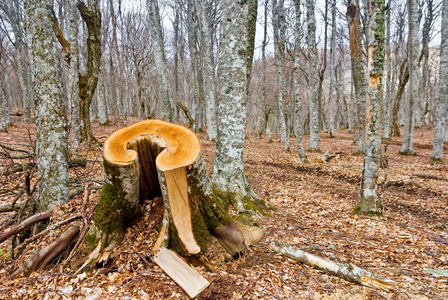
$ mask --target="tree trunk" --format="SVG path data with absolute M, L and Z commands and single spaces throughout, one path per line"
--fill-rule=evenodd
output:
M 446 139 L 448 130 L 448 0 L 443 0 L 442 29 L 441 33 L 442 37 L 442 42 L 440 54 L 439 89 L 439 98 L 437 106 L 437 116 L 434 137 L 433 147 L 431 159 L 431 163 L 443 163 L 443 153 L 444 143 Z
M 399 114 L 401 100 L 407 84 L 409 80 L 409 68 L 407 62 L 407 60 L 404 60 L 401 65 L 400 69 L 399 78 L 399 82 L 396 94 L 394 99 L 392 113 L 392 135 L 395 136 L 400 136 L 400 126 L 398 114 Z
M 192 131 L 182 126 L 158 120 L 146 120 L 114 132 L 104 143 L 104 164 L 107 180 L 104 186 L 99 203 L 95 211 L 94 224 L 86 240 L 93 246 L 98 245 L 101 249 L 96 261 L 101 261 L 107 259 L 112 250 L 120 243 L 127 225 L 137 215 L 139 201 L 162 195 L 166 211 L 165 219 L 168 219 L 167 230 L 161 230 L 157 247 L 168 246 L 183 256 L 207 251 L 208 241 L 211 235 L 216 236 L 224 248 L 233 255 L 245 250 L 252 243 L 261 239 L 263 231 L 235 222 L 226 211 L 227 196 L 213 184 L 207 174 L 198 139 Z
M 201 36 L 201 53 L 203 69 L 202 73 L 203 77 L 205 96 L 206 116 L 207 136 L 209 140 L 216 141 L 217 137 L 216 106 L 216 84 L 214 70 L 213 50 L 210 31 L 209 17 L 207 11 L 206 3 L 200 1 L 196 1 L 197 10 L 199 11 L 199 21 Z
M 290 149 L 289 136 L 287 136 L 287 121 L 285 107 L 285 92 L 286 88 L 285 79 L 285 40 L 286 30 L 284 4 L 284 0 L 279 0 L 279 2 L 272 0 L 273 10 L 273 18 L 275 53 L 275 75 L 277 87 L 277 99 L 279 119 L 280 124 L 281 142 L 285 143 L 285 151 L 289 153 Z
M 100 71 L 101 57 L 101 14 L 98 5 L 98 0 L 90 0 L 88 7 L 82 2 L 78 2 L 78 9 L 87 27 L 88 34 L 86 43 L 87 49 L 87 62 L 85 74 L 80 74 L 79 77 L 80 116 L 83 123 L 81 130 L 81 141 L 88 140 L 86 141 L 95 140 L 91 129 L 90 120 L 90 108 L 94 92 L 97 86 Z
M 6 132 L 8 127 L 10 123 L 9 109 L 8 102 L 5 91 L 3 87 L 3 80 L 1 75 L 0 77 L 0 131 L 2 131 Z
M 392 82 L 392 62 L 391 39 L 391 31 L 390 27 L 391 21 L 391 7 L 390 9 L 391 0 L 389 0 L 387 5 L 389 8 L 386 12 L 386 38 L 385 47 L 386 77 L 384 89 L 385 89 L 385 96 L 383 99 L 384 120 L 383 124 L 384 128 L 384 132 L 383 137 L 386 139 L 390 139 L 391 108 L 392 109 Z
M 81 128 L 80 115 L 79 88 L 79 60 L 78 39 L 78 35 L 77 0 L 72 0 L 69 4 L 69 31 L 70 53 L 70 58 L 68 76 L 69 76 L 68 93 L 68 102 L 70 106 L 70 114 L 71 136 L 70 147 L 74 152 L 78 151 L 80 140 L 80 132 Z
M 171 121 L 173 116 L 171 99 L 170 94 L 170 87 L 168 76 L 168 72 L 164 49 L 164 44 L 161 24 L 158 4 L 158 0 L 149 0 L 148 2 L 149 18 L 152 40 L 154 44 L 154 61 L 158 72 L 159 92 L 159 103 L 158 107 L 162 109 L 161 117 L 167 121 Z
M 220 65 L 220 94 L 218 110 L 218 138 L 215 155 L 213 179 L 217 187 L 228 194 L 235 209 L 239 212 L 245 210 L 254 211 L 253 200 L 261 200 L 251 189 L 245 177 L 243 156 L 246 126 L 247 76 L 247 59 L 246 55 L 247 43 L 247 31 L 248 3 L 226 0 L 222 2 L 223 9 L 221 19 L 221 42 Z
M 104 74 L 100 80 L 99 79 L 98 98 L 98 112 L 99 124 L 102 125 L 109 125 L 110 123 L 108 115 L 107 105 L 104 84 Z
M 360 195 L 358 203 L 355 209 L 355 212 L 378 215 L 383 213 L 383 206 L 377 195 L 378 175 L 381 159 L 381 128 L 380 109 L 382 93 L 382 83 L 384 64 L 384 50 L 385 32 L 384 13 L 385 5 L 383 0 L 376 0 L 371 3 L 369 15 L 371 16 L 369 27 L 368 63 L 369 73 L 369 91 L 367 120 L 369 121 L 368 126 L 368 140 L 364 159 L 364 163 L 360 187 Z
M 309 63 L 309 85 L 310 89 L 309 96 L 310 99 L 309 104 L 310 133 L 309 151 L 319 151 L 319 106 L 320 99 L 318 97 L 318 71 L 317 67 L 318 61 L 318 52 L 316 42 L 316 21 L 314 9 L 315 9 L 313 0 L 306 0 L 307 8 L 307 22 L 308 30 L 307 39 Z
M 367 87 L 365 66 L 363 61 L 362 40 L 362 29 L 360 19 L 359 5 L 358 0 L 351 0 L 348 5 L 347 13 L 346 13 L 349 25 L 350 37 L 350 43 L 352 66 L 352 76 L 354 84 L 356 97 L 356 104 L 358 119 L 358 131 L 359 135 L 358 144 L 358 153 L 364 153 L 366 145 L 366 131 L 365 133 L 366 125 L 366 99 Z
M 262 47 L 261 52 L 262 50 L 263 80 L 263 87 L 262 102 L 259 108 L 259 124 L 260 136 L 266 132 L 266 128 L 268 119 L 267 108 L 266 110 L 267 102 L 267 64 L 266 57 L 267 35 L 267 27 L 268 11 L 269 1 L 265 0 L 264 9 L 264 19 L 263 38 Z
M 304 149 L 302 141 L 302 101 L 300 91 L 300 75 L 301 64 L 300 60 L 301 56 L 300 41 L 301 43 L 301 30 L 300 17 L 301 13 L 300 6 L 300 0 L 295 0 L 296 18 L 295 36 L 294 65 L 294 87 L 295 109 L 295 125 L 294 129 L 296 137 L 296 144 L 300 158 L 302 162 L 307 162 L 307 158 Z
M 335 85 L 335 71 L 336 65 L 335 61 L 336 47 L 336 0 L 333 0 L 332 5 L 332 23 L 331 27 L 332 32 L 331 41 L 331 55 L 330 78 L 329 99 L 329 103 L 330 135 L 331 139 L 335 137 L 334 130 L 335 132 L 335 116 L 337 109 L 337 107 L 334 95 Z
M 200 69 L 198 61 L 197 36 L 196 10 L 194 5 L 193 0 L 188 0 L 187 7 L 188 15 L 187 13 L 188 40 L 188 44 L 190 56 L 190 78 L 189 82 L 190 86 L 191 112 L 193 118 L 195 122 L 193 127 L 196 132 L 201 128 L 202 124 L 202 103 L 199 83 L 200 79 L 199 71 Z
M 37 166 L 39 177 L 39 192 L 38 197 L 40 210 L 45 211 L 54 207 L 57 203 L 67 201 L 69 196 L 68 186 L 69 182 L 67 156 L 67 125 L 61 79 L 59 56 L 55 41 L 52 12 L 47 8 L 51 6 L 48 0 L 38 0 L 30 2 L 27 12 L 30 21 L 29 28 L 33 37 L 32 42 L 32 49 L 35 77 L 34 87 L 36 95 L 36 105 L 37 119 L 36 132 Z
M 402 146 L 400 152 L 400 153 L 406 155 L 414 155 L 413 143 L 415 122 L 415 110 L 419 95 L 419 72 L 420 72 L 418 64 L 419 48 L 419 39 L 418 5 L 416 0 L 408 0 L 409 31 L 409 36 L 408 49 L 409 57 L 408 64 L 409 62 L 410 86 L 410 92 L 407 98 L 404 106 L 405 112 Z

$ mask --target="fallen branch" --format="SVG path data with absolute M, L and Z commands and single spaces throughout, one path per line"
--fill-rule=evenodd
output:
M 31 151 L 23 149 L 17 148 L 13 148 L 7 145 L 6 144 L 0 143 L 0 147 L 13 152 L 20 152 L 25 153 L 31 156 L 34 156 L 34 153 Z
M 42 269 L 43 268 L 56 257 L 70 244 L 74 237 L 78 234 L 79 230 L 79 224 L 74 224 L 69 227 L 58 239 L 46 247 L 35 252 L 30 258 L 25 261 L 23 265 L 12 274 L 12 279 L 22 273 L 26 276 L 37 269 L 40 264 Z
M 23 171 L 27 168 L 31 168 L 30 169 L 35 167 L 35 163 L 29 163 L 27 164 L 18 164 L 8 168 L 4 170 L 1 174 L 3 176 L 5 176 L 13 174 L 17 172 Z
M 76 215 L 51 225 L 41 232 L 29 238 L 24 241 L 19 245 L 16 247 L 16 251 L 18 251 L 23 248 L 28 244 L 43 236 L 49 232 L 58 228 L 66 224 L 81 218 L 81 216 L 80 215 Z
M 418 174 L 412 174 L 413 177 L 418 177 L 426 179 L 433 179 L 437 180 L 448 181 L 448 179 L 447 178 L 439 177 L 434 175 Z
M 7 231 L 2 233 L 0 233 L 0 243 L 1 243 L 10 237 L 18 233 L 28 227 L 38 222 L 43 220 L 48 219 L 51 217 L 53 210 L 48 210 L 50 211 L 43 212 L 32 216 L 28 218 L 19 224 Z
M 389 290 L 395 288 L 395 282 L 391 280 L 365 270 L 360 268 L 353 264 L 347 263 L 341 263 L 326 259 L 310 253 L 301 250 L 296 247 L 285 244 L 272 243 L 271 246 L 273 250 L 286 256 L 316 269 L 318 269 L 330 274 L 357 284 L 369 287 L 378 288 Z

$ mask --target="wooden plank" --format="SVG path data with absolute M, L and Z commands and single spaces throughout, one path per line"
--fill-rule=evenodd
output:
M 154 257 L 154 260 L 168 275 L 170 277 L 187 293 L 190 298 L 194 298 L 206 288 L 210 283 L 195 269 L 189 265 L 176 253 L 166 248 L 161 247 L 158 252 Z

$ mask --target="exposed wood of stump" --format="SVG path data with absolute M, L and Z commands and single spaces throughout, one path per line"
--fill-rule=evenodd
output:
M 211 234 L 215 235 L 227 251 L 233 255 L 245 250 L 251 244 L 261 239 L 263 230 L 238 223 L 231 218 L 225 209 L 229 198 L 214 186 L 207 175 L 199 141 L 192 131 L 182 126 L 158 120 L 146 120 L 114 132 L 104 143 L 104 165 L 107 183 L 104 185 L 100 201 L 95 212 L 94 225 L 86 240 L 93 246 L 97 245 L 97 252 L 101 253 L 98 261 L 107 259 L 110 253 L 122 241 L 125 227 L 137 216 L 139 202 L 162 194 L 166 211 L 164 228 L 154 250 L 162 246 L 168 246 L 182 255 L 193 255 L 207 250 L 207 243 Z

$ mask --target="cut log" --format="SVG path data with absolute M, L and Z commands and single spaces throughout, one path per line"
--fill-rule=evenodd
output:
M 261 239 L 264 230 L 239 224 L 231 218 L 226 209 L 229 200 L 226 194 L 215 187 L 207 175 L 199 141 L 194 133 L 189 129 L 179 125 L 153 119 L 143 121 L 115 132 L 105 141 L 103 154 L 106 179 L 98 206 L 95 211 L 94 226 L 87 236 L 87 240 L 92 248 L 96 248 L 100 241 L 101 245 L 97 257 L 107 259 L 110 252 L 121 242 L 125 228 L 137 215 L 139 202 L 162 195 L 166 210 L 165 223 L 155 246 L 154 253 L 161 247 L 169 247 L 183 256 L 194 255 L 207 250 L 207 245 L 210 235 L 215 235 L 231 256 L 246 250 L 249 245 Z
M 286 256 L 316 269 L 318 269 L 330 274 L 360 285 L 387 290 L 393 289 L 396 287 L 394 281 L 383 277 L 360 268 L 353 264 L 347 263 L 341 263 L 326 259 L 310 253 L 301 250 L 296 247 L 285 244 L 272 243 L 271 246 L 273 250 Z

